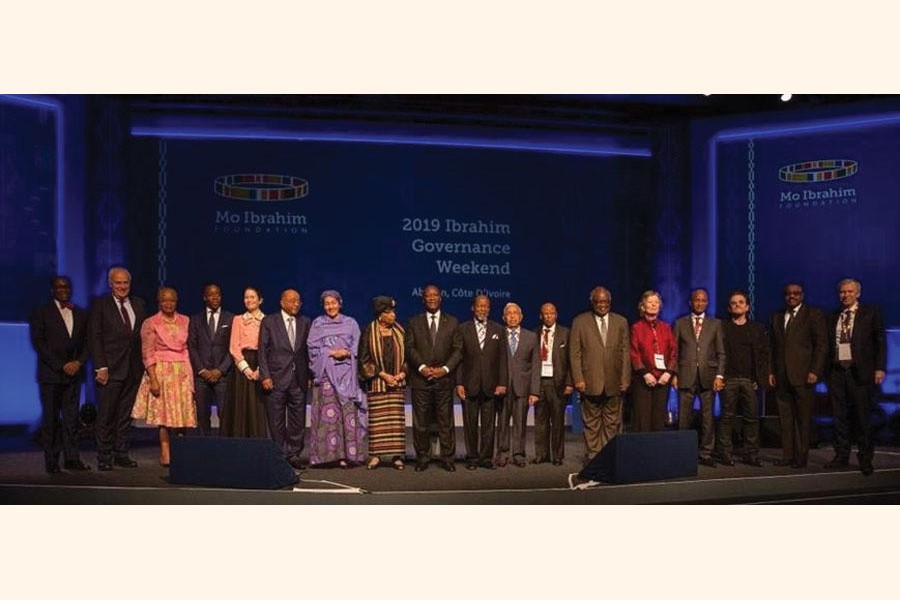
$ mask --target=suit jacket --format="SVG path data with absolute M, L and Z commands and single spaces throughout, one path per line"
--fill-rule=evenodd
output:
M 689 314 L 677 320 L 674 329 L 676 345 L 678 382 L 679 388 L 692 389 L 697 385 L 702 389 L 711 389 L 715 378 L 725 375 L 726 357 L 722 324 L 719 319 L 707 316 L 703 318 L 699 341 L 695 336 L 693 328 L 693 315 Z M 697 381 L 698 369 L 700 381 Z
M 36 309 L 30 320 L 30 336 L 32 345 L 37 353 L 37 378 L 40 383 L 49 383 L 62 384 L 84 379 L 84 365 L 88 356 L 87 332 L 88 316 L 86 311 L 76 306 L 72 308 L 73 318 L 73 331 L 70 337 L 56 303 L 53 301 Z M 78 360 L 83 366 L 74 376 L 69 376 L 62 370 L 64 365 L 73 360 Z
M 94 367 L 99 370 L 104 367 L 109 368 L 109 379 L 115 381 L 123 381 L 131 377 L 139 377 L 144 371 L 141 352 L 141 327 L 147 315 L 144 300 L 130 295 L 129 300 L 134 312 L 134 320 L 133 329 L 129 330 L 123 321 L 118 303 L 110 293 L 96 299 L 92 305 L 89 317 L 89 340 Z
M 856 382 L 861 385 L 874 385 L 875 370 L 886 371 L 886 335 L 880 311 L 876 306 L 860 303 L 855 317 L 850 339 L 852 362 L 851 371 Z M 831 366 L 838 362 L 837 343 L 837 329 L 843 308 L 829 315 L 828 324 L 829 356 L 828 365 Z
M 405 332 L 405 349 L 407 362 L 409 369 L 409 384 L 414 389 L 424 389 L 429 385 L 427 379 L 417 370 L 422 364 L 431 367 L 446 366 L 450 372 L 446 376 L 436 380 L 432 385 L 442 388 L 452 388 L 455 381 L 455 372 L 462 358 L 462 339 L 460 335 L 458 320 L 442 310 L 438 324 L 437 337 L 432 347 L 429 330 L 429 323 L 426 313 L 413 316 L 408 323 Z
M 462 340 L 461 361 L 457 371 L 456 383 L 465 387 L 467 397 L 474 397 L 479 395 L 492 396 L 496 387 L 500 385 L 508 385 L 508 355 L 504 327 L 493 321 L 488 321 L 486 327 L 486 335 L 483 349 L 479 347 L 474 319 L 470 319 L 459 325 L 459 333 Z
M 304 392 L 308 389 L 309 377 L 309 359 L 307 343 L 311 321 L 308 317 L 298 314 L 295 318 L 295 345 L 291 346 L 281 309 L 277 312 L 267 315 L 262 319 L 260 327 L 258 360 L 259 364 L 260 380 L 271 378 L 277 391 L 288 389 L 294 380 Z
M 627 389 L 631 378 L 630 339 L 628 324 L 625 318 L 612 312 L 608 313 L 607 342 L 604 346 L 593 312 L 587 311 L 576 316 L 571 327 L 569 342 L 569 358 L 572 383 L 584 380 L 586 384 L 585 394 L 593 396 L 619 396 L 622 389 Z
M 188 346 L 193 371 L 195 375 L 204 369 L 218 369 L 224 377 L 234 364 L 229 352 L 231 326 L 234 315 L 228 311 L 220 308 L 215 334 L 210 336 L 205 308 L 201 313 L 190 316 Z
M 821 379 L 824 372 L 828 351 L 828 346 L 825 319 L 821 311 L 804 303 L 786 330 L 784 326 L 785 310 L 779 310 L 772 316 L 770 324 L 771 364 L 770 373 L 774 374 L 777 385 L 805 386 L 808 373 L 812 372 Z
M 562 396 L 566 385 L 572 386 L 570 369 L 569 368 L 569 351 L 570 331 L 568 327 L 561 326 L 558 322 L 555 326 L 553 345 L 550 352 L 553 365 L 553 377 L 554 383 L 560 396 Z M 543 334 L 543 324 L 533 330 L 538 337 L 539 354 L 540 352 L 540 339 Z
M 515 397 L 519 398 L 531 395 L 540 396 L 540 390 L 541 364 L 539 339 L 534 332 L 519 327 L 519 338 L 515 354 L 509 353 L 509 329 L 505 331 L 506 335 L 505 339 L 508 353 L 508 393 L 511 391 Z

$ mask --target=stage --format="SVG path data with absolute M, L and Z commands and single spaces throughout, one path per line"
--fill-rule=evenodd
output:
M 900 449 L 892 446 L 877 446 L 874 460 L 875 473 L 867 478 L 860 473 L 854 455 L 848 468 L 834 471 L 822 468 L 834 455 L 830 446 L 811 450 L 808 469 L 771 466 L 771 461 L 781 457 L 778 448 L 763 448 L 759 457 L 767 464 L 762 469 L 745 465 L 708 467 L 699 466 L 697 476 L 670 480 L 618 485 L 604 484 L 582 490 L 570 488 L 570 476 L 580 471 L 583 445 L 580 435 L 567 432 L 566 458 L 562 466 L 547 464 L 468 471 L 460 460 L 456 472 L 447 472 L 435 461 L 425 472 L 414 472 L 414 462 L 408 461 L 405 471 L 396 471 L 385 462 L 377 469 L 309 468 L 301 472 L 297 485 L 277 490 L 246 490 L 173 485 L 168 479 L 168 469 L 159 466 L 154 430 L 134 429 L 132 455 L 139 463 L 138 469 L 117 468 L 109 472 L 97 472 L 92 440 L 83 440 L 80 445 L 82 459 L 93 467 L 89 472 L 44 473 L 42 452 L 28 437 L 5 437 L 0 448 L 0 502 L 7 504 L 243 504 L 354 505 L 501 505 L 604 504 L 625 505 L 648 504 L 777 504 L 800 503 L 831 504 L 894 504 L 900 501 Z M 461 429 L 457 427 L 458 455 L 464 448 Z M 532 450 L 530 429 L 527 449 Z

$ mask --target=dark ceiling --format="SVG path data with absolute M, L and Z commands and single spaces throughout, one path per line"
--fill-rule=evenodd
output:
M 612 132 L 640 132 L 661 124 L 692 118 L 797 110 L 828 105 L 845 105 L 888 96 L 866 95 L 794 95 L 790 101 L 784 103 L 778 94 L 742 95 L 684 95 L 134 95 L 121 97 L 138 112 L 145 114 L 198 114 L 218 116 L 247 116 L 283 119 L 330 119 L 375 122 L 397 122 L 454 125 L 484 125 L 499 127 Z

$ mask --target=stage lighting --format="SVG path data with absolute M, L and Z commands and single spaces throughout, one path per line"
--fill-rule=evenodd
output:
M 782 102 L 787 102 L 791 100 L 792 96 L 792 94 L 782 94 L 781 97 L 780 96 Z

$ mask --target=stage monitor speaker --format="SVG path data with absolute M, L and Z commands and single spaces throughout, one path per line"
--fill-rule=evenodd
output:
M 616 484 L 669 479 L 683 477 L 696 476 L 698 467 L 698 441 L 697 432 L 693 429 L 677 431 L 644 433 L 626 433 L 617 435 L 601 450 L 579 474 L 579 478 Z
M 293 469 L 284 458 L 272 440 L 260 438 L 189 437 L 173 437 L 171 443 L 170 482 L 179 484 L 248 489 L 276 489 L 295 484 L 300 480 Z

